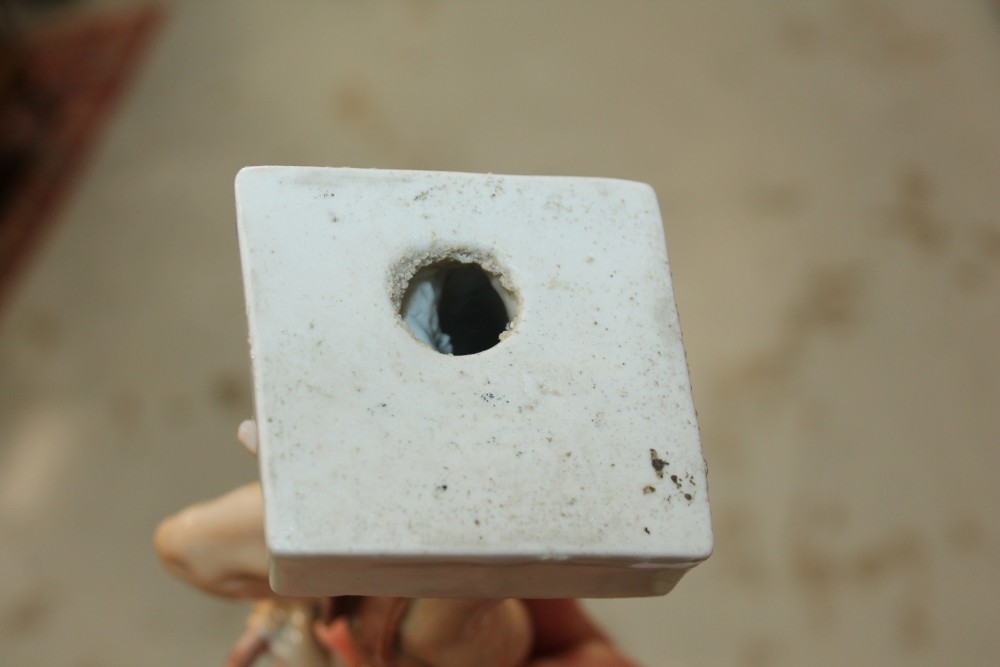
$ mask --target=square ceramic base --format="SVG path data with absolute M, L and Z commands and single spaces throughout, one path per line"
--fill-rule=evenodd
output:
M 252 356 L 267 541 L 272 559 L 272 585 L 278 593 L 305 595 L 345 594 L 568 597 L 653 595 L 667 592 L 683 571 L 710 555 L 712 540 L 704 465 L 655 193 L 646 185 L 618 180 L 294 167 L 245 168 L 237 178 L 238 217 Z M 399 313 L 409 282 L 424 266 L 479 264 L 504 293 L 511 323 L 494 348 L 458 357 L 439 352 L 414 335 Z

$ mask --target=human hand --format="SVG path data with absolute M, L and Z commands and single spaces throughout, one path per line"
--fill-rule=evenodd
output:
M 351 599 L 354 605 L 331 622 L 314 623 L 314 638 L 349 667 L 365 667 L 372 663 L 395 667 L 635 667 L 613 647 L 604 633 L 573 600 L 414 599 L 364 597 Z M 164 521 L 156 532 L 156 547 L 169 571 L 206 592 L 235 598 L 273 598 L 273 602 L 258 605 L 245 634 L 237 643 L 227 665 L 247 666 L 264 650 L 298 656 L 284 665 L 304 665 L 301 656 L 310 653 L 307 637 L 296 643 L 281 639 L 281 630 L 270 627 L 296 617 L 291 610 L 303 602 L 277 597 L 269 588 L 267 577 L 268 563 L 263 531 L 263 508 L 258 484 L 249 484 L 210 502 L 197 504 Z M 253 422 L 244 422 L 237 433 L 241 443 L 256 455 L 256 434 Z M 283 633 L 301 637 L 303 632 Z
M 316 638 L 341 660 L 346 667 L 364 667 L 372 663 L 397 667 L 473 667 L 502 665 L 506 667 L 636 667 L 613 646 L 606 635 L 585 613 L 577 601 L 565 599 L 535 600 L 410 600 L 387 598 L 354 598 L 349 617 L 342 617 L 330 623 L 316 623 Z
M 629 660 L 613 646 L 606 634 L 600 629 L 575 600 L 555 599 L 551 600 L 522 600 L 534 629 L 534 639 L 529 667 L 637 667 Z

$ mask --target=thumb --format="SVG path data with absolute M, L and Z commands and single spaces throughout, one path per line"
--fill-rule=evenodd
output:
M 568 651 L 561 655 L 542 659 L 530 663 L 527 667 L 638 667 L 608 644 L 601 640 L 593 640 Z
M 520 602 L 510 599 L 425 599 L 415 600 L 400 629 L 400 648 L 407 654 L 417 659 L 420 664 L 437 667 L 470 667 L 477 665 L 510 666 L 523 665 L 531 644 L 531 629 L 528 617 Z

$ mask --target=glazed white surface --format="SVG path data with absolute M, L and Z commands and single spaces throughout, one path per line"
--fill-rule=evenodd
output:
M 255 167 L 242 170 L 237 179 L 239 230 L 251 344 L 267 539 L 272 558 L 272 585 L 280 592 L 303 594 L 449 594 L 613 596 L 665 593 L 684 569 L 708 557 L 712 543 L 706 478 L 656 197 L 647 185 L 618 180 L 294 167 Z M 412 335 L 398 314 L 398 299 L 408 277 L 425 261 L 453 256 L 478 260 L 496 272 L 519 304 L 510 330 L 498 345 L 479 354 L 457 357 L 438 353 Z M 576 564 L 581 575 L 531 577 L 530 590 L 524 590 L 527 565 Z M 459 562 L 490 577 L 470 576 L 457 591 L 442 564 Z M 355 570 L 371 567 L 381 574 L 363 585 Z

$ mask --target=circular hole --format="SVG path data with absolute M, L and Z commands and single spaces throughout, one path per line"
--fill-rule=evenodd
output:
M 510 292 L 502 286 L 499 277 L 487 271 L 479 263 L 444 260 L 420 268 L 409 281 L 401 302 L 400 315 L 415 337 L 441 353 L 459 356 L 479 353 L 496 345 L 504 333 L 509 330 L 516 304 Z

